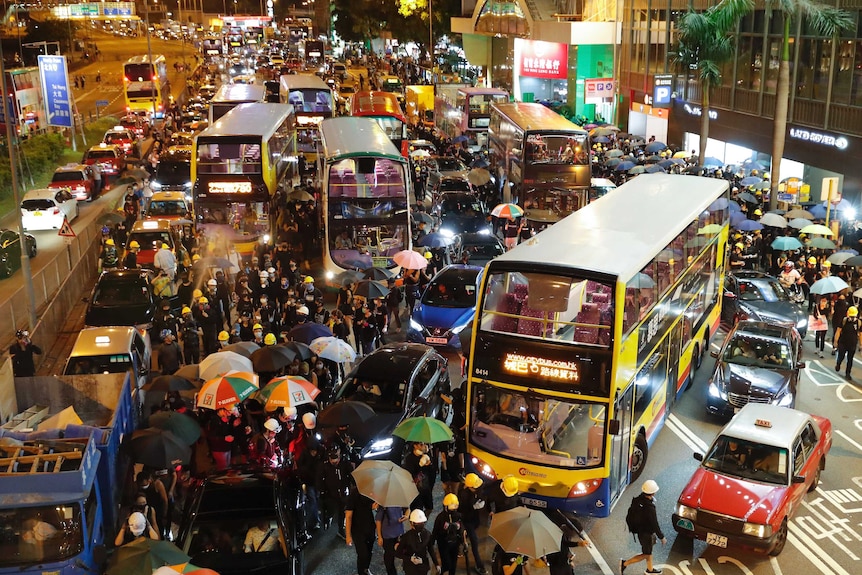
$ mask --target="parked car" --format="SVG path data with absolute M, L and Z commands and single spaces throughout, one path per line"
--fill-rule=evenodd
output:
M 490 231 L 491 228 L 486 218 L 487 212 L 485 205 L 473 194 L 460 191 L 442 192 L 436 195 L 433 211 L 440 221 L 440 232 L 452 235 L 459 233 L 477 233 L 483 230 Z
M 109 176 L 113 176 L 118 177 L 126 168 L 126 164 L 125 153 L 122 147 L 116 144 L 107 144 L 103 142 L 86 150 L 82 159 L 82 164 L 89 165 L 95 165 L 100 171 L 104 177 Z
M 450 385 L 446 358 L 428 345 L 401 342 L 384 345 L 365 357 L 350 373 L 335 393 L 334 401 L 351 400 L 364 402 L 374 410 L 376 415 L 359 429 L 350 429 L 361 457 L 371 459 L 389 459 L 400 462 L 404 446 L 404 441 L 392 435 L 392 431 L 408 417 L 424 416 L 444 418 L 448 416 L 448 404 L 442 401 L 441 394 L 449 394 Z
M 418 301 L 410 319 L 407 334 L 408 341 L 426 344 L 452 350 L 461 350 L 459 334 L 471 321 L 475 313 L 479 284 L 483 268 L 471 265 L 452 264 L 446 267 L 433 277 Z
M 191 221 L 193 218 L 186 196 L 183 192 L 179 192 L 161 191 L 162 192 L 154 192 L 148 203 L 145 215 L 145 217 L 149 219 L 184 220 Z
M 79 201 L 91 201 L 99 195 L 103 185 L 103 179 L 96 166 L 89 166 L 82 164 L 77 164 L 71 163 L 56 169 L 48 186 L 53 189 L 62 188 L 68 188 L 74 197 Z
M 756 271 L 737 271 L 726 275 L 721 316 L 723 322 L 730 325 L 739 320 L 751 319 L 755 320 L 789 322 L 794 324 L 802 337 L 806 336 L 808 325 L 808 315 L 804 308 L 792 302 L 787 291 L 775 277 Z
M 305 526 L 305 493 L 292 474 L 263 473 L 252 470 L 234 469 L 211 475 L 194 483 L 186 499 L 176 543 L 181 550 L 189 555 L 196 566 L 214 570 L 223 575 L 303 575 L 302 548 L 309 539 Z M 272 532 L 260 543 L 261 549 L 249 550 L 244 543 L 249 529 L 262 526 Z
M 66 219 L 70 222 L 78 216 L 79 211 L 77 201 L 68 189 L 39 189 L 26 192 L 21 203 L 22 224 L 25 231 L 40 230 L 60 229 Z
M 21 245 L 19 233 L 6 229 L 0 229 L 0 277 L 9 277 L 21 266 Z M 25 233 L 25 244 L 29 257 L 35 257 L 37 253 L 37 247 L 35 237 L 29 234 Z
M 832 424 L 826 418 L 783 407 L 749 403 L 722 429 L 705 454 L 695 453 L 694 458 L 702 462 L 680 495 L 673 517 L 673 527 L 680 536 L 700 539 L 717 548 L 742 547 L 778 556 L 782 551 L 788 538 L 788 526 L 794 512 L 801 507 L 805 493 L 816 489 L 832 443 Z
M 430 157 L 428 161 L 432 163 L 429 171 L 428 184 L 435 187 L 439 182 L 445 178 L 465 178 L 469 170 L 465 164 L 458 158 L 445 156 Z
M 748 320 L 737 323 L 727 335 L 720 351 L 711 353 L 717 359 L 714 373 L 709 382 L 707 397 L 707 412 L 729 418 L 748 403 L 772 404 L 791 408 L 795 407 L 797 390 L 799 383 L 799 370 L 806 366 L 802 359 L 802 339 L 791 324 L 776 324 Z
M 107 144 L 114 144 L 121 147 L 127 156 L 133 156 L 140 159 L 140 149 L 136 134 L 131 130 L 119 124 L 106 132 L 103 138 L 103 142 Z
M 102 271 L 87 301 L 87 307 L 84 323 L 88 326 L 129 326 L 145 329 L 150 329 L 157 310 L 157 302 L 152 290 L 151 282 L 153 278 L 153 272 L 143 269 L 113 269 Z
M 505 248 L 500 239 L 487 230 L 477 233 L 465 233 L 456 235 L 454 239 L 453 250 L 453 260 L 462 261 L 466 254 L 468 259 L 466 263 L 478 266 L 483 267 L 491 260 L 505 253 Z

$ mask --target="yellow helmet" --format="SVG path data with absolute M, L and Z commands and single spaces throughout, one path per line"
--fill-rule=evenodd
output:
M 198 254 L 194 254 L 192 257 L 192 262 L 196 262 L 200 260 L 201 258 L 202 257 Z
M 857 317 L 858 315 L 858 309 L 856 306 L 852 306 L 848 309 L 847 313 L 847 317 Z
M 424 256 L 425 258 L 430 260 L 433 256 L 432 256 L 431 252 L 425 252 Z
M 466 487 L 475 489 L 481 487 L 483 483 L 482 479 L 478 475 L 474 473 L 470 473 L 465 476 L 464 483 Z
M 831 268 L 832 263 L 828 261 L 824 261 L 822 265 L 822 267 L 827 268 Z
M 739 249 L 741 250 L 745 248 L 744 244 L 737 242 L 734 246 L 734 247 Z
M 269 346 L 277 344 L 276 343 L 276 339 L 275 335 L 271 333 L 267 333 L 265 337 L 264 338 L 264 344 Z
M 161 245 L 161 249 L 170 249 L 170 248 L 167 243 L 164 243 L 164 241 Z
M 140 244 L 137 241 L 133 240 L 129 243 L 129 249 L 138 249 L 140 248 Z
M 809 264 L 815 264 L 817 263 L 817 259 L 813 256 L 811 256 L 807 260 Z
M 314 283 L 314 278 L 310 276 L 306 276 L 304 279 L 303 283 L 307 284 Z
M 199 289 L 195 289 L 193 292 L 193 298 L 197 299 L 202 297 L 203 294 L 201 290 Z
M 255 330 L 261 330 L 263 329 L 261 324 L 257 323 L 255 324 L 254 324 L 252 329 Z
M 201 304 L 208 304 L 209 302 L 209 300 L 205 297 L 200 297 L 198 301 Z
M 756 216 L 760 216 L 762 215 L 762 211 L 758 208 L 759 209 L 754 209 L 756 210 L 752 213 Z
M 105 244 L 109 246 L 114 246 L 115 244 L 114 240 L 110 238 L 106 240 Z
M 453 493 L 449 493 L 444 497 L 443 502 L 443 506 L 451 510 L 457 509 L 459 505 L 459 501 L 457 496 Z
M 222 330 L 218 335 L 218 340 L 221 341 L 229 341 L 230 336 L 229 335 L 227 331 Z
M 517 494 L 518 490 L 518 480 L 513 476 L 509 475 L 504 477 L 501 483 L 501 489 L 506 497 L 511 497 Z
M 184 315 L 188 313 L 191 313 L 191 309 L 187 306 L 184 306 L 181 311 L 181 315 Z

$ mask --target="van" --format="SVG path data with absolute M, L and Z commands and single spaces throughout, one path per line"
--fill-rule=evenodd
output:
M 146 331 L 140 331 L 133 327 L 94 327 L 81 329 L 65 366 L 63 375 L 77 375 L 115 373 L 123 373 L 130 369 L 134 372 L 139 387 L 146 383 L 152 356 L 150 341 Z

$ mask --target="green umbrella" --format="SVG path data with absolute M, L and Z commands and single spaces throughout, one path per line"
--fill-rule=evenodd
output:
M 453 437 L 451 429 L 443 422 L 434 418 L 428 417 L 414 417 L 407 419 L 395 428 L 393 435 L 400 437 L 409 442 L 434 443 L 445 442 L 450 441 Z
M 170 542 L 145 538 L 140 538 L 116 549 L 110 561 L 107 571 L 107 575 L 150 575 L 158 568 L 167 565 L 174 565 L 188 562 L 191 558 L 181 551 L 177 546 Z
M 837 247 L 835 243 L 828 239 L 820 237 L 816 237 L 809 242 L 809 246 L 813 248 L 820 249 L 834 250 Z
M 186 414 L 173 411 L 161 411 L 149 416 L 149 422 L 150 426 L 172 432 L 177 438 L 190 445 L 196 442 L 201 435 L 201 428 L 199 423 L 193 418 Z

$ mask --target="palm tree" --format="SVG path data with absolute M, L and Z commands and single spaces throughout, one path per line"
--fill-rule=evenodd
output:
M 710 94 L 713 87 L 721 82 L 721 66 L 730 60 L 734 54 L 735 33 L 738 21 L 754 8 L 754 0 L 723 0 L 716 5 L 703 12 L 696 12 L 690 4 L 686 13 L 681 17 L 678 27 L 678 52 L 675 61 L 688 70 L 697 70 L 697 76 L 701 82 L 702 96 L 702 107 L 699 155 L 701 160 L 705 157 L 709 128 Z
M 771 190 L 769 204 L 771 210 L 777 207 L 778 186 L 780 182 L 780 165 L 784 150 L 790 90 L 790 63 L 791 59 L 790 42 L 790 26 L 798 18 L 805 18 L 819 35 L 832 37 L 835 42 L 835 37 L 840 30 L 850 28 L 856 24 L 847 11 L 821 3 L 807 0 L 767 0 L 767 6 L 783 15 L 783 37 L 779 68 L 775 107 L 771 175 Z

